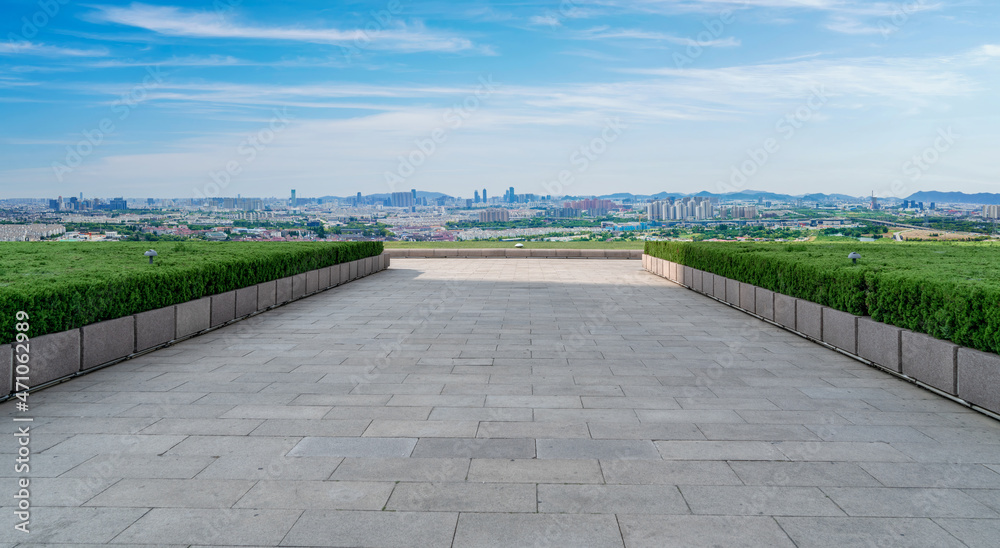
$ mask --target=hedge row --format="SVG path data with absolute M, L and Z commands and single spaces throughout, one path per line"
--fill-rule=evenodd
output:
M 896 248 L 888 253 L 888 246 L 866 247 L 864 255 L 870 257 L 886 250 L 885 257 L 855 266 L 845 258 L 857 246 L 805 244 L 796 245 L 669 242 L 646 242 L 645 253 L 649 255 L 857 315 L 870 316 L 877 321 L 920 332 L 964 346 L 1000 354 L 1000 289 L 996 285 L 997 269 L 992 267 L 989 279 L 975 277 L 984 275 L 979 272 L 961 275 L 962 262 L 979 253 L 978 264 L 992 264 L 993 248 L 964 248 L 942 247 L 946 252 L 930 246 L 904 248 L 899 246 L 919 246 L 923 244 L 890 244 Z M 963 255 L 951 271 L 941 267 L 941 252 Z M 894 263 L 907 263 L 902 268 Z
M 29 245 L 42 246 L 48 253 L 25 247 L 38 256 L 34 265 L 46 265 L 56 273 L 37 270 L 35 283 L 25 279 L 30 273 L 17 278 L 5 270 L 0 282 L 0 318 L 4 318 L 0 342 L 10 342 L 14 337 L 14 319 L 17 311 L 27 311 L 30 317 L 30 335 L 34 337 L 176 304 L 313 270 L 380 254 L 384 250 L 381 242 L 334 243 L 316 242 L 203 243 L 199 242 L 163 244 L 152 266 L 141 254 L 149 243 L 114 242 L 92 243 L 34 243 Z

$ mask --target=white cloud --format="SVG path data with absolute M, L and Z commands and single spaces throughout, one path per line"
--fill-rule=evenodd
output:
M 730 37 L 707 40 L 697 40 L 693 38 L 683 37 L 665 33 L 647 31 L 639 29 L 612 29 L 605 26 L 584 30 L 577 34 L 577 38 L 596 40 L 622 39 L 664 42 L 687 46 L 716 47 L 735 47 L 741 44 L 740 40 Z
M 126 7 L 101 6 L 93 17 L 98 22 L 115 23 L 149 30 L 167 36 L 203 38 L 270 40 L 328 44 L 404 52 L 457 52 L 477 49 L 475 45 L 468 39 L 428 30 L 419 24 L 407 24 L 400 22 L 388 27 L 369 32 L 363 29 L 312 28 L 244 25 L 218 14 L 188 10 L 170 6 L 156 6 L 134 3 Z
M 104 48 L 88 49 L 84 49 L 68 48 L 27 41 L 9 41 L 7 42 L 0 42 L 0 55 L 26 55 L 50 57 L 100 57 L 108 55 L 108 50 Z
M 529 18 L 529 24 L 535 26 L 553 26 L 551 27 L 561 26 L 561 22 L 559 17 L 553 14 L 546 14 L 544 15 L 536 15 Z

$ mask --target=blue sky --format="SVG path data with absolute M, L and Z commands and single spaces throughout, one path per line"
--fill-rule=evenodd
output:
M 563 195 L 758 190 L 799 194 L 817 192 L 905 197 L 918 190 L 1000 191 L 997 85 L 1000 56 L 1000 4 L 985 0 L 877 2 L 846 0 L 585 0 L 501 2 L 263 2 L 248 0 L 136 3 L 4 0 L 0 54 L 0 190 L 2 197 L 107 196 L 151 197 L 284 196 L 294 187 L 302 197 L 421 189 L 471 198 L 474 189 Z

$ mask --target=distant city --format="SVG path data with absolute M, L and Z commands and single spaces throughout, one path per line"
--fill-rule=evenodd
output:
M 682 238 L 702 236 L 735 227 L 761 236 L 772 239 L 809 236 L 805 231 L 832 226 L 863 226 L 878 223 L 916 229 L 936 229 L 960 236 L 993 235 L 1000 212 L 1000 194 L 920 192 L 904 198 L 854 197 L 837 194 L 790 195 L 753 191 L 725 194 L 702 193 L 691 195 L 664 192 L 653 195 L 556 196 L 517 192 L 510 187 L 496 194 L 486 188 L 472 189 L 471 198 L 417 190 L 368 195 L 304 197 L 291 188 L 287 197 L 243 197 L 155 198 L 60 196 L 48 198 L 0 200 L 0 241 L 64 240 L 69 241 L 148 240 L 198 238 L 213 240 L 364 240 L 369 239 L 411 241 L 502 240 L 545 240 L 549 241 Z

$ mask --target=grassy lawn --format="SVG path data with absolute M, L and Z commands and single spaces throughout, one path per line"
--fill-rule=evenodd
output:
M 462 241 L 458 242 L 385 242 L 385 249 L 422 249 L 433 248 L 446 249 L 465 248 L 474 249 L 497 248 L 514 248 L 515 244 L 519 243 L 523 244 L 525 249 L 643 249 L 644 241 L 626 242 L 594 242 L 590 241 L 568 242 L 507 242 L 485 241 Z

